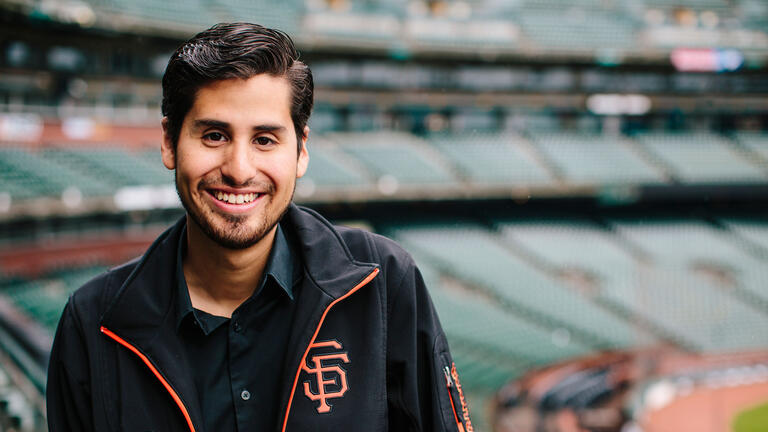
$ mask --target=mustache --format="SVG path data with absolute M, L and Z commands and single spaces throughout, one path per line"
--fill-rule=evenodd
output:
M 245 188 L 256 189 L 265 193 L 273 193 L 275 190 L 275 184 L 269 181 L 257 181 L 251 180 L 244 183 L 238 183 L 227 177 L 221 176 L 220 177 L 207 179 L 202 179 L 198 185 L 198 189 L 203 189 L 214 188 L 217 186 L 225 186 L 233 188 Z

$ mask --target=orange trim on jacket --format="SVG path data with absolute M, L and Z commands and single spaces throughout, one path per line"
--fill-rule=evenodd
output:
M 189 427 L 191 432 L 195 432 L 196 431 L 187 409 L 176 392 L 175 391 L 155 367 L 147 357 L 131 344 L 103 326 L 101 326 L 100 331 L 130 350 L 135 354 L 146 364 L 153 374 L 157 377 L 176 403 L 181 411 Z
M 303 355 L 295 376 L 284 418 L 283 425 L 281 431 L 285 432 L 289 415 L 297 384 L 301 373 L 302 367 L 305 364 L 308 353 L 318 334 L 327 314 L 334 305 L 346 298 L 369 283 L 379 273 L 379 269 L 377 268 L 362 281 L 351 290 L 342 296 L 333 301 L 324 311 L 320 319 L 313 335 Z

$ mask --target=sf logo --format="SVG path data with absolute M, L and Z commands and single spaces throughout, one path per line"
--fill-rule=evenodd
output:
M 310 379 L 303 382 L 304 393 L 311 401 L 321 401 L 316 411 L 319 413 L 327 413 L 331 411 L 331 406 L 327 403 L 328 399 L 339 398 L 343 397 L 348 389 L 346 370 L 341 367 L 340 364 L 345 364 L 350 362 L 346 352 L 334 352 L 336 353 L 317 354 L 313 355 L 309 360 L 302 365 L 302 370 L 310 375 Z M 310 350 L 317 348 L 325 348 L 330 347 L 338 350 L 342 350 L 342 345 L 336 341 L 324 341 L 312 344 Z M 311 384 L 312 378 L 313 374 L 317 392 L 313 392 Z

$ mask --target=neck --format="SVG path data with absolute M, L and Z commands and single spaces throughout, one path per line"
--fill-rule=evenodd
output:
M 274 240 L 277 226 L 273 227 L 260 241 L 248 248 L 236 250 L 223 247 L 208 237 L 192 219 L 188 217 L 187 224 L 187 253 L 183 260 L 183 269 L 193 307 L 214 315 L 230 317 L 236 308 L 252 295 L 264 272 Z

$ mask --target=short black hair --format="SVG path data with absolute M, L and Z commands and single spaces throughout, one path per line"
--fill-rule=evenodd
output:
M 300 149 L 305 127 L 311 114 L 314 88 L 312 74 L 308 66 L 301 61 L 291 38 L 285 32 L 250 23 L 220 23 L 194 36 L 175 51 L 169 61 L 162 79 L 162 113 L 167 119 L 167 132 L 171 138 L 173 146 L 177 145 L 183 121 L 193 104 L 198 90 L 211 82 L 234 78 L 247 79 L 255 75 L 264 73 L 287 78 L 291 88 L 291 115 Z

